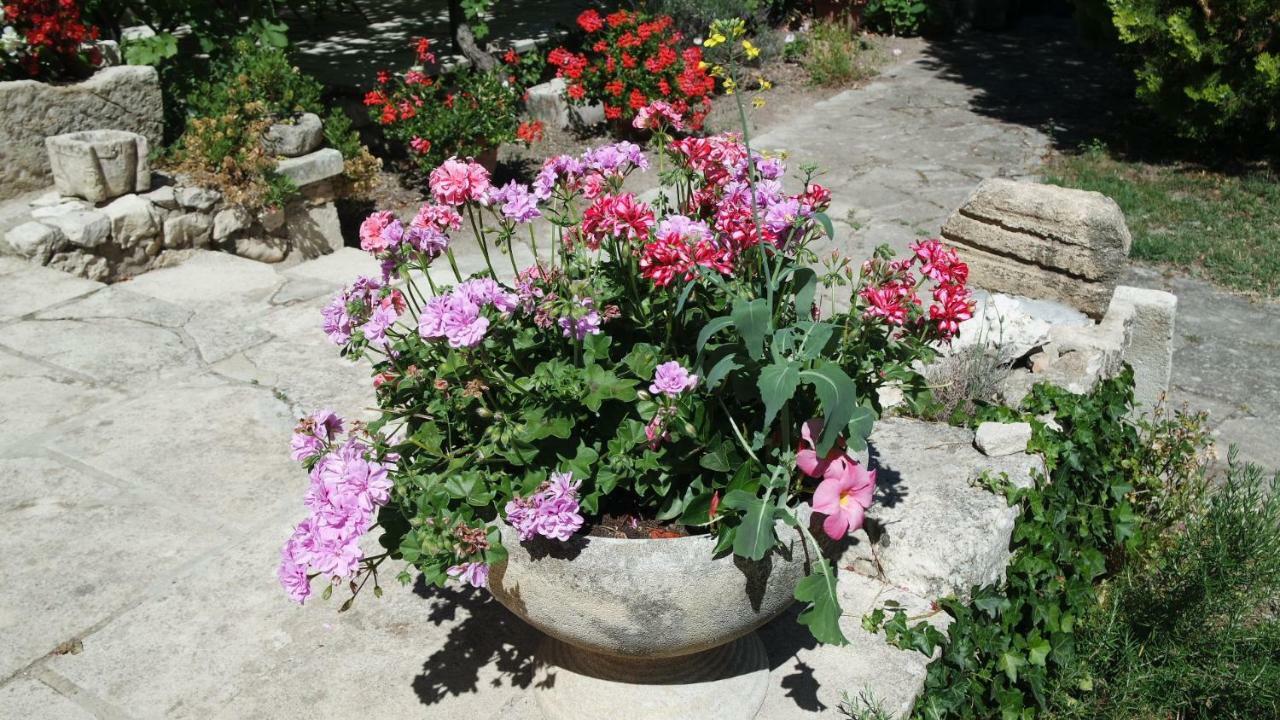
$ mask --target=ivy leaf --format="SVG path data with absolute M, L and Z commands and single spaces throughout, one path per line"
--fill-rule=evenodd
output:
M 771 311 L 767 298 L 758 298 L 750 301 L 739 299 L 735 301 L 730 316 L 739 333 L 743 339 L 750 357 L 757 360 L 763 357 L 764 340 L 771 330 Z
M 607 400 L 624 400 L 631 397 L 637 381 L 621 379 L 612 372 L 598 365 L 592 364 L 585 369 L 586 393 L 581 403 L 593 412 L 598 412 L 602 404 Z
M 1007 650 L 999 656 L 997 663 L 998 668 L 1004 672 L 1011 683 L 1017 683 L 1019 668 L 1026 664 L 1026 661 L 1016 652 L 1012 650 Z
M 761 560 L 776 543 L 776 536 L 774 532 L 774 506 L 761 498 L 752 497 L 746 507 L 746 512 L 738 528 L 733 547 L 734 554 L 753 560 Z
M 819 558 L 813 568 L 813 572 L 802 580 L 796 587 L 794 595 L 798 601 L 811 604 L 798 616 L 798 622 L 809 627 L 811 634 L 820 642 L 833 645 L 844 645 L 848 643 L 839 626 L 841 611 L 836 594 L 836 580 L 830 566 L 825 558 Z
M 699 333 L 697 339 L 695 348 L 700 354 L 708 341 L 713 335 L 721 330 L 734 324 L 734 320 L 728 316 L 722 316 L 709 320 L 708 322 Z
M 822 362 L 813 369 L 801 371 L 800 375 L 804 381 L 813 385 L 821 403 L 823 411 L 824 429 L 816 450 L 819 456 L 825 456 L 852 417 L 857 407 L 856 400 L 856 385 L 835 363 Z
M 765 407 L 765 416 L 762 431 L 767 432 L 781 407 L 792 398 L 800 382 L 800 371 L 795 363 L 787 362 L 781 364 L 777 363 L 766 366 L 759 372 L 758 385 Z
M 1033 631 L 1028 637 L 1028 661 L 1030 665 L 1044 667 L 1046 664 L 1046 660 L 1051 651 L 1051 646 L 1049 641 L 1040 636 L 1038 632 Z

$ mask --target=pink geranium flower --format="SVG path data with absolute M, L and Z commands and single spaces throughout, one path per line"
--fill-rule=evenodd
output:
M 471 201 L 478 201 L 486 197 L 490 187 L 490 177 L 488 171 L 482 166 L 472 160 L 462 161 L 451 157 L 429 174 L 429 186 L 436 201 L 447 205 L 456 206 Z

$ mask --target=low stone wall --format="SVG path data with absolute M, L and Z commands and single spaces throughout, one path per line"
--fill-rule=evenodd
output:
M 163 128 L 163 108 L 158 74 L 154 68 L 143 66 L 116 66 L 102 69 L 83 82 L 65 85 L 50 84 L 29 80 L 0 82 L 0 200 L 47 187 L 52 183 L 52 173 L 44 141 L 46 137 L 80 131 L 104 129 L 125 130 L 143 135 L 152 147 L 160 147 Z
M 263 262 L 281 262 L 287 259 L 316 257 L 342 247 L 343 242 L 334 200 L 334 181 L 344 168 L 340 152 L 327 148 L 296 158 L 282 159 L 280 170 L 298 183 L 301 196 L 282 208 L 259 212 L 225 204 L 219 191 L 189 184 L 183 177 L 152 173 L 150 191 L 126 194 L 96 205 L 79 198 L 63 196 L 53 189 L 30 203 L 29 219 L 6 232 L 0 251 L 21 255 L 30 261 L 97 281 L 110 282 L 130 277 L 166 263 L 166 253 L 194 248 L 222 250 Z

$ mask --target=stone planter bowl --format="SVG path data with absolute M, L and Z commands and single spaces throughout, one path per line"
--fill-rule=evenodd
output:
M 709 719 L 752 718 L 762 702 L 768 682 L 768 663 L 762 642 L 752 632 L 790 607 L 795 587 L 804 576 L 808 560 L 803 540 L 796 530 L 780 522 L 775 529 L 783 544 L 759 563 L 729 555 L 713 558 L 714 538 L 707 536 L 640 540 L 577 536 L 564 544 L 540 538 L 521 544 L 514 530 L 504 524 L 501 537 L 510 557 L 490 570 L 489 589 L 499 602 L 550 637 L 538 652 L 542 666 L 555 680 L 538 684 L 537 699 L 544 716 L 551 719 L 621 717 L 632 719 L 697 717 Z M 800 517 L 807 522 L 809 511 L 805 506 Z
M 62 195 L 77 196 L 92 202 L 99 203 L 125 194 L 145 191 L 150 188 L 150 173 L 147 138 L 136 133 L 119 130 L 90 130 L 46 137 L 45 144 L 57 189 Z

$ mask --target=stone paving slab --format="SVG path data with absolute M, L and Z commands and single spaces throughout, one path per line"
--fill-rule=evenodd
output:
M 49 456 L 30 454 L 0 457 L 0 525 L 9 531 L 0 568 L 9 590 L 0 595 L 0 677 L 7 677 L 45 655 L 58 646 L 110 618 L 119 608 L 138 601 L 137 591 L 214 544 L 215 538 L 200 534 L 201 521 L 169 503 L 158 503 L 90 469 L 74 467 Z
M 95 385 L 89 379 L 0 349 L 0 395 L 4 412 L 0 414 L 0 454 L 6 446 L 21 446 L 40 436 L 47 428 L 85 413 L 96 407 L 124 397 L 120 391 Z
M 39 718 L 43 720 L 94 720 L 95 715 L 40 681 L 30 678 L 21 678 L 0 688 L 0 710 L 4 710 L 4 716 L 12 718 Z
M 243 258 L 224 252 L 198 250 L 192 252 L 191 256 L 179 265 L 150 272 L 133 279 L 126 284 L 131 291 L 186 307 L 193 307 L 209 304 L 224 304 L 235 301 L 255 301 L 268 297 L 281 282 L 281 277 L 271 265 Z
M 23 263 L 28 267 L 19 271 L 14 267 L 12 258 L 4 258 L 6 266 L 12 269 L 3 275 L 4 280 L 0 284 L 0 322 L 18 318 L 64 301 L 90 293 L 104 286 L 100 283 L 77 277 L 55 270 Z

